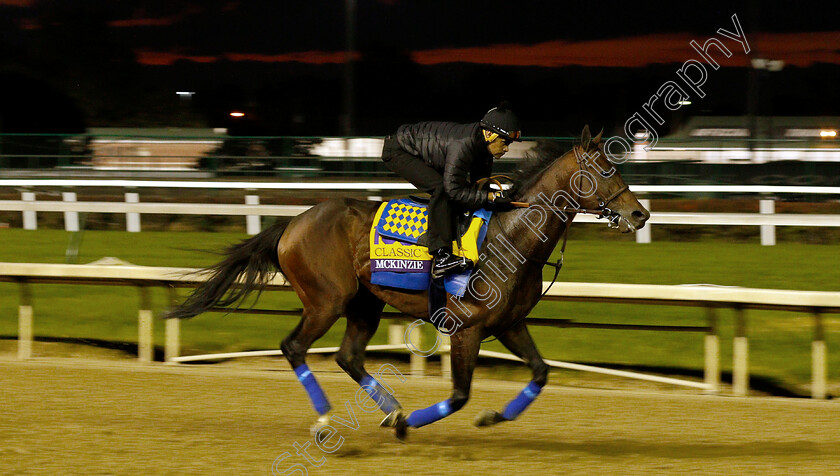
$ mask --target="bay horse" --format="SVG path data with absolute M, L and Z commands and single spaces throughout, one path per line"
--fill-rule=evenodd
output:
M 228 248 L 225 259 L 210 268 L 211 277 L 164 317 L 189 318 L 212 308 L 237 303 L 252 291 L 259 290 L 278 270 L 283 273 L 304 304 L 300 322 L 281 343 L 281 349 L 308 394 L 319 416 L 314 429 L 329 424 L 330 404 L 305 362 L 307 351 L 342 315 L 346 316 L 346 331 L 336 358 L 338 365 L 372 397 L 386 415 L 381 426 L 394 427 L 399 438 L 404 438 L 409 427 L 417 428 L 441 419 L 461 409 L 469 399 L 472 377 L 482 340 L 494 336 L 532 369 L 532 381 L 500 412 L 487 410 L 479 415 L 476 426 L 487 426 L 514 419 L 533 401 L 547 382 L 548 370 L 523 320 L 542 297 L 542 269 L 577 212 L 594 212 L 610 219 L 611 225 L 624 233 L 640 229 L 650 216 L 606 157 L 600 134 L 592 138 L 587 125 L 582 132 L 580 144 L 563 154 L 559 146 L 540 143 L 533 158 L 514 176 L 514 198 L 531 206 L 492 214 L 480 257 L 463 298 L 448 295 L 446 311 L 450 337 L 453 391 L 449 399 L 407 415 L 393 395 L 364 369 L 365 348 L 377 329 L 385 303 L 426 322 L 434 322 L 428 311 L 428 292 L 403 290 L 371 284 L 369 233 L 379 202 L 335 198 L 321 203 L 286 222 L 276 224 L 253 237 Z

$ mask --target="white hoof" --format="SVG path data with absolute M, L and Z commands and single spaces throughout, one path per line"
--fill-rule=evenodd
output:
M 312 436 L 315 436 L 320 430 L 326 426 L 330 425 L 330 418 L 329 414 L 325 414 L 320 416 L 317 420 L 310 428 L 310 432 Z

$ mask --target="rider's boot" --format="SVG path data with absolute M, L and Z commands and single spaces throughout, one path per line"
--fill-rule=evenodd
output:
M 433 264 L 431 274 L 432 279 L 436 279 L 455 272 L 461 272 L 467 269 L 473 264 L 471 260 L 453 255 L 451 249 L 441 248 L 434 252 Z

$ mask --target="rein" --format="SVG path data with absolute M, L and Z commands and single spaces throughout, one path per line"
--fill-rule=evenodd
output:
M 523 256 L 526 260 L 543 266 L 551 266 L 555 268 L 555 273 L 550 284 L 542 294 L 541 298 L 545 296 L 555 282 L 563 265 L 565 249 L 567 244 L 568 232 L 572 222 L 569 220 L 563 233 L 563 242 L 561 247 L 560 258 L 555 262 L 551 262 L 547 260 L 537 260 L 527 256 Z M 499 179 L 505 179 L 512 182 L 511 177 L 504 175 L 495 175 L 478 180 L 476 184 L 480 187 L 488 182 L 494 185 L 500 190 L 504 190 Z M 560 207 L 548 207 L 541 205 L 532 205 L 526 202 L 511 202 L 512 205 L 518 208 L 539 208 L 556 209 Z M 563 207 L 563 212 L 567 211 L 571 213 L 586 213 L 590 212 L 603 215 L 603 211 L 597 210 L 588 211 L 590 210 Z M 503 226 L 500 223 L 500 232 L 508 241 L 512 241 L 505 231 Z M 609 199 L 610 202 L 628 188 L 625 185 L 624 189 L 612 195 Z M 614 213 L 610 209 L 609 213 Z
M 559 207 L 548 205 L 542 205 L 530 204 L 526 202 L 512 202 L 514 206 L 522 208 L 540 208 L 557 212 L 565 213 L 586 214 L 595 215 L 598 219 L 607 218 L 609 228 L 618 228 L 621 218 L 620 214 L 609 208 L 610 203 L 625 192 L 629 190 L 629 186 L 626 184 L 605 198 L 598 197 L 598 208 L 580 208 L 565 206 Z M 589 170 L 592 166 L 582 156 L 578 154 L 578 148 L 573 149 L 580 172 L 586 171 L 593 175 Z M 578 187 L 576 187 L 576 194 L 579 202 L 582 198 L 580 195 L 580 179 L 578 176 Z M 491 181 L 501 186 L 497 180 L 492 180 L 497 177 L 490 177 Z M 503 176 L 498 177 L 508 178 Z
M 539 208 L 552 211 L 564 213 L 585 214 L 595 215 L 599 219 L 608 219 L 608 228 L 618 228 L 621 215 L 608 207 L 608 204 L 630 188 L 626 185 L 625 185 L 606 199 L 599 199 L 599 204 L 597 208 L 579 208 L 566 206 L 560 207 L 547 205 L 531 204 L 524 202 L 513 202 L 513 204 L 519 208 Z
M 540 298 L 541 300 L 545 296 L 555 283 L 559 275 L 559 273 L 564 263 L 564 256 L 568 235 L 568 231 L 571 225 L 571 221 L 569 221 L 563 233 L 563 242 L 561 246 L 560 255 L 559 259 L 555 263 L 547 260 L 539 260 L 526 256 L 522 255 L 525 259 L 527 261 L 540 265 L 540 269 L 545 266 L 550 266 L 555 268 L 555 272 L 550 284 L 542 293 Z M 500 233 L 510 242 L 513 242 L 505 231 L 503 226 L 500 222 L 499 229 Z M 517 325 L 528 316 L 523 316 L 522 318 L 510 324 L 505 330 L 505 331 Z M 487 343 L 497 340 L 498 338 L 494 336 L 491 340 L 483 340 L 482 343 Z
M 542 293 L 541 297 L 544 297 L 556 281 L 560 271 L 564 263 L 564 255 L 568 237 L 568 231 L 571 225 L 571 221 L 569 221 L 566 226 L 563 233 L 563 242 L 561 246 L 560 255 L 559 259 L 555 262 L 551 262 L 550 260 L 539 260 L 526 256 L 522 255 L 525 260 L 542 266 L 550 266 L 555 268 L 555 274 L 548 288 Z M 509 242 L 513 242 L 500 223 L 500 232 Z

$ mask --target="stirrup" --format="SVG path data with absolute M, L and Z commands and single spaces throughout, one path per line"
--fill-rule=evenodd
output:
M 454 255 L 449 255 L 456 259 L 444 267 L 438 267 L 433 265 L 431 272 L 432 279 L 437 279 L 456 272 L 461 273 L 473 267 L 474 265 L 473 261 L 465 257 L 458 257 Z

